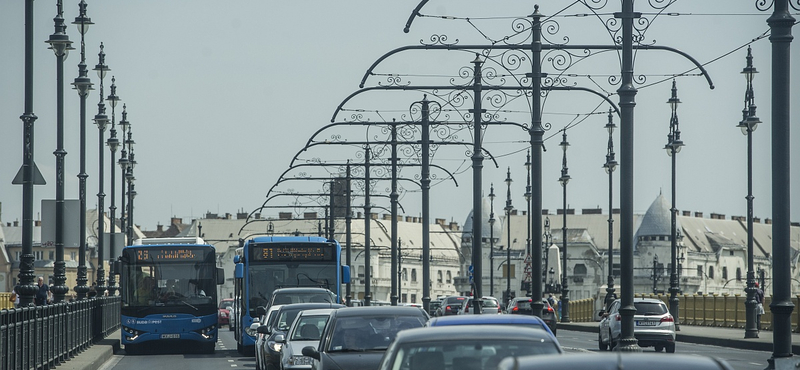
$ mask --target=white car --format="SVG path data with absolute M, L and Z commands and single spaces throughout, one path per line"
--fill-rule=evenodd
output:
M 285 337 L 283 338 L 276 338 L 276 342 L 284 344 L 281 351 L 281 369 L 285 370 L 306 369 L 312 369 L 313 358 L 302 355 L 302 349 L 307 346 L 317 346 L 320 339 L 320 335 L 324 328 L 333 309 L 314 309 L 301 311 L 293 322 Z
M 258 328 L 262 326 L 269 327 L 270 321 L 275 319 L 275 314 L 282 305 L 274 305 L 269 308 L 265 314 L 251 325 L 251 332 L 256 333 L 255 353 L 256 361 L 256 370 L 266 370 L 264 355 L 264 351 L 266 351 L 266 340 L 269 334 L 259 332 Z
M 675 341 L 676 337 L 674 319 L 664 302 L 658 299 L 646 298 L 634 298 L 633 302 L 636 309 L 634 316 L 634 337 L 638 340 L 638 347 L 654 347 L 657 353 L 665 349 L 669 353 L 675 353 Z M 603 351 L 613 349 L 617 344 L 621 335 L 621 300 L 617 299 L 610 304 L 608 312 L 600 311 L 601 320 L 599 326 L 599 349 Z

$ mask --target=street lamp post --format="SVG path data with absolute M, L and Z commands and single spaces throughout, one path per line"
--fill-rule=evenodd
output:
M 567 189 L 567 185 L 570 179 L 568 172 L 566 152 L 569 146 L 567 139 L 566 128 L 563 132 L 562 141 L 559 145 L 563 151 L 563 157 L 561 175 L 559 181 L 563 189 L 563 214 L 562 237 L 562 273 L 561 296 L 559 304 L 561 308 L 561 322 L 566 323 L 570 323 L 569 314 L 569 303 L 567 275 Z
M 756 129 L 760 121 L 756 114 L 756 106 L 754 102 L 754 94 L 752 86 L 752 82 L 755 75 L 758 72 L 753 65 L 753 58 L 751 48 L 748 46 L 747 64 L 741 73 L 745 75 L 746 81 L 746 88 L 744 106 L 742 112 L 743 118 L 737 126 L 747 138 L 747 184 L 748 192 L 746 197 L 747 203 L 747 276 L 745 292 L 747 297 L 745 302 L 746 312 L 745 338 L 759 338 L 756 318 L 757 302 L 755 298 L 756 289 L 755 284 L 754 261 L 753 214 L 752 171 L 752 134 Z
M 527 176 L 526 192 L 523 194 L 526 201 L 527 209 L 526 225 L 527 230 L 526 249 L 526 256 L 524 261 L 525 265 L 524 272 L 524 278 L 523 280 L 528 282 L 527 291 L 527 296 L 532 298 L 533 288 L 533 281 L 531 273 L 532 255 L 531 224 L 530 220 L 531 216 L 531 200 L 532 196 L 531 189 L 531 164 L 530 149 L 527 154 L 527 158 L 525 165 Z
M 110 69 L 105 63 L 104 45 L 101 42 L 98 63 L 93 70 L 97 72 L 100 82 L 98 112 L 95 116 L 94 121 L 98 128 L 98 160 L 99 164 L 98 171 L 99 186 L 97 195 L 98 199 L 97 210 L 97 236 L 98 264 L 96 272 L 96 293 L 101 297 L 106 289 L 104 262 L 104 241 L 105 227 L 104 204 L 105 195 L 104 190 L 104 133 L 110 120 L 106 114 L 104 99 L 103 81 L 105 76 Z
M 545 293 L 554 293 L 551 287 L 553 281 L 552 274 L 554 274 L 554 270 L 549 265 L 549 250 L 552 239 L 551 240 L 552 236 L 550 232 L 550 224 L 549 217 L 546 216 L 544 226 L 543 242 L 544 264 L 544 268 L 542 271 L 542 277 L 544 281 L 545 285 Z M 551 276 L 548 282 L 545 275 L 545 274 L 550 272 Z
M 86 241 L 86 214 L 87 210 L 86 197 L 86 181 L 88 176 L 86 172 L 86 99 L 90 91 L 93 90 L 92 83 L 88 76 L 88 71 L 85 62 L 85 45 L 84 38 L 89 26 L 93 24 L 90 19 L 86 14 L 87 3 L 82 0 L 79 4 L 79 16 L 77 16 L 72 24 L 76 24 L 81 36 L 81 59 L 78 65 L 79 75 L 75 79 L 73 83 L 74 90 L 77 90 L 80 100 L 80 145 L 80 171 L 78 175 L 79 183 L 79 206 L 80 210 L 79 227 L 79 259 L 77 273 L 76 285 L 74 289 L 77 295 L 77 299 L 85 299 L 90 288 L 87 285 L 88 280 L 87 276 L 86 255 L 87 248 Z
M 507 185 L 507 196 L 506 205 L 504 209 L 506 211 L 507 237 L 507 241 L 506 250 L 507 254 L 506 265 L 506 271 L 505 269 L 507 284 L 506 291 L 504 297 L 506 303 L 511 299 L 511 287 L 510 283 L 511 277 L 510 261 L 511 253 L 510 251 L 511 247 L 511 225 L 510 221 L 511 211 L 513 210 L 510 187 L 512 182 L 513 182 L 510 176 L 510 166 L 507 172 L 507 177 L 505 181 Z
M 120 143 L 121 145 L 120 157 L 118 161 L 120 168 L 120 218 L 120 229 L 122 234 L 124 235 L 123 240 L 124 243 L 130 243 L 130 240 L 126 240 L 127 234 L 127 230 L 126 223 L 127 219 L 126 215 L 127 211 L 126 204 L 127 191 L 126 180 L 129 166 L 128 149 L 126 137 L 130 128 L 130 123 L 127 119 L 127 111 L 126 104 L 123 105 L 122 117 L 118 124 L 122 131 Z
M 134 187 L 135 178 L 133 172 L 137 162 L 135 161 L 133 147 L 135 143 L 132 137 L 132 132 L 129 127 L 128 134 L 128 138 L 125 140 L 129 150 L 128 159 L 129 157 L 128 164 L 127 173 L 124 175 L 127 182 L 128 208 L 127 225 L 126 232 L 128 243 L 133 243 L 134 233 L 134 220 L 133 216 L 134 206 L 133 202 L 136 194 Z
M 677 219 L 676 196 L 676 158 L 681 149 L 684 145 L 680 138 L 679 122 L 677 114 L 677 108 L 680 101 L 677 96 L 676 80 L 673 80 L 670 99 L 667 101 L 671 109 L 670 130 L 668 136 L 668 142 L 665 147 L 667 153 L 671 158 L 671 198 L 671 228 L 670 241 L 671 245 L 670 252 L 670 286 L 669 290 L 670 294 L 669 300 L 670 312 L 674 319 L 676 330 L 679 330 L 679 305 L 680 301 L 677 295 L 679 291 L 677 269 Z
M 613 147 L 613 133 L 616 127 L 613 121 L 612 109 L 609 109 L 608 116 L 608 121 L 605 127 L 609 135 L 608 140 L 608 147 L 605 164 L 603 166 L 608 175 L 609 187 L 609 206 L 608 229 L 608 268 L 607 293 L 605 303 L 607 308 L 615 298 L 615 294 L 613 270 L 614 261 L 613 254 L 613 245 L 614 243 L 613 234 L 613 172 L 615 171 L 617 164 Z
M 115 157 L 116 151 L 119 146 L 119 141 L 117 138 L 117 132 L 115 126 L 115 108 L 120 100 L 116 93 L 115 77 L 112 76 L 112 82 L 110 95 L 106 99 L 112 107 L 110 138 L 106 141 L 111 153 L 110 164 L 111 173 L 110 176 L 111 180 L 110 184 L 111 194 L 110 192 L 111 203 L 109 208 L 110 212 L 109 217 L 111 222 L 109 244 L 109 262 L 108 293 L 112 296 L 115 294 L 117 287 L 115 286 L 116 280 L 113 261 L 115 254 L 115 232 L 116 226 L 115 213 L 116 209 L 115 202 Z
M 657 254 L 654 254 L 653 261 L 653 276 L 652 274 L 653 285 L 652 292 L 654 295 L 658 293 L 657 288 L 657 283 L 659 279 L 658 270 L 658 258 Z
M 58 0 L 57 5 L 57 14 L 54 19 L 55 31 L 46 42 L 50 45 L 49 49 L 53 50 L 56 57 L 57 79 L 57 92 L 56 96 L 57 102 L 56 122 L 57 130 L 57 147 L 54 153 L 56 158 L 56 203 L 55 214 L 56 218 L 55 237 L 56 259 L 54 266 L 54 281 L 52 289 L 55 302 L 62 302 L 69 289 L 65 284 L 66 277 L 64 254 L 64 158 L 67 153 L 64 147 L 64 94 L 63 90 L 64 80 L 64 62 L 68 56 L 69 50 L 74 50 L 66 32 L 67 27 L 64 21 L 62 1 Z
M 489 295 L 493 297 L 494 295 L 494 269 L 493 265 L 494 243 L 494 229 L 495 217 L 493 207 L 493 203 L 496 196 L 494 193 L 493 182 L 490 188 L 490 192 L 489 196 L 490 200 L 490 213 L 488 222 L 490 226 L 490 250 L 489 255 L 490 271 L 490 280 Z

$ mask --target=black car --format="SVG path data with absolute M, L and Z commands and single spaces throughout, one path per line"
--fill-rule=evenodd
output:
M 399 331 L 421 327 L 427 322 L 429 316 L 422 308 L 403 306 L 368 306 L 342 309 L 331 312 L 329 319 L 321 335 L 320 341 L 317 347 L 309 346 L 302 349 L 302 354 L 315 359 L 311 369 L 326 370 L 350 370 L 373 369 L 377 368 L 386 349 L 394 339 Z
M 468 297 L 462 296 L 451 296 L 442 299 L 441 302 L 442 302 L 435 316 L 443 316 L 456 315 L 461 309 L 464 302 L 466 302 Z
M 324 303 L 300 303 L 298 304 L 289 304 L 281 306 L 267 325 L 261 325 L 256 329 L 257 333 L 266 335 L 267 339 L 264 342 L 263 348 L 256 348 L 256 356 L 260 355 L 263 360 L 262 366 L 256 366 L 263 370 L 276 370 L 280 368 L 282 344 L 274 339 L 279 335 L 285 336 L 292 323 L 300 311 L 312 309 L 331 308 L 340 308 L 344 305 Z

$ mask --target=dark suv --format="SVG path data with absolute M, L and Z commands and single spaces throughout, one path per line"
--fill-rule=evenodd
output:
M 463 304 L 466 302 L 468 297 L 462 296 L 452 296 L 441 299 L 441 305 L 438 309 L 435 316 L 442 316 L 457 315 L 461 309 Z

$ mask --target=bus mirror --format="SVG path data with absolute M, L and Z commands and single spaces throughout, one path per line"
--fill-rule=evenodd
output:
M 350 283 L 350 266 L 344 265 L 345 266 L 341 266 L 341 270 L 342 282 L 343 283 L 345 284 Z
M 216 284 L 219 285 L 223 285 L 225 281 L 224 271 L 225 270 L 221 268 L 217 268 L 217 279 Z
M 118 273 L 116 274 L 121 273 L 121 268 L 122 264 L 120 260 L 114 260 L 111 267 L 113 272 Z
M 236 264 L 238 264 L 240 259 L 240 256 L 239 255 L 235 255 L 233 258 L 233 262 Z

